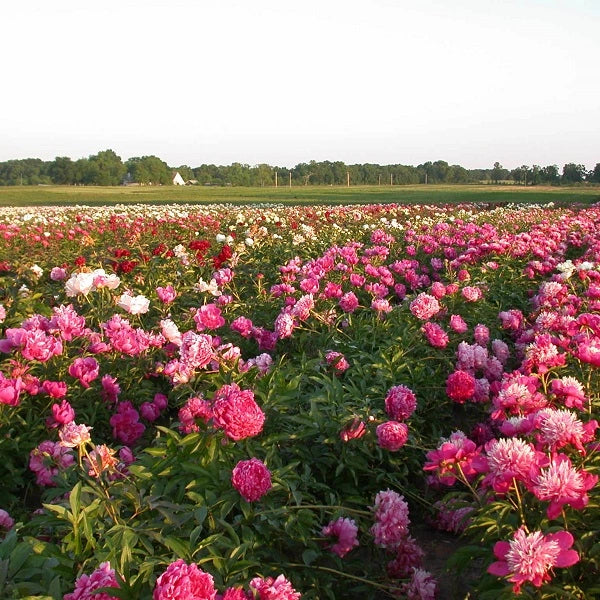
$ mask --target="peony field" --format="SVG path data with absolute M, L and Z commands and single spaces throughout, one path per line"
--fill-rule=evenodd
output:
M 311 600 L 373 599 L 442 600 L 570 599 L 589 600 L 600 597 L 600 435 L 600 205 L 507 204 L 300 206 L 267 203 L 251 206 L 189 204 L 0 208 L 0 598 L 39 600 Z

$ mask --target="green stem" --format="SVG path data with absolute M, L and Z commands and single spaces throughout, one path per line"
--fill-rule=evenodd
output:
M 285 563 L 285 566 L 292 567 L 310 568 L 310 569 L 322 571 L 338 575 L 354 580 L 362 582 L 376 588 L 388 591 L 397 591 L 399 586 L 378 583 L 365 578 L 343 572 L 332 568 L 313 565 L 308 565 L 297 563 Z

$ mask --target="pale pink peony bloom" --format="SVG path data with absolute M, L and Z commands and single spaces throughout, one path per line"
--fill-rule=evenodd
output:
M 479 300 L 483 297 L 483 293 L 479 287 L 471 286 L 467 286 L 461 289 L 461 295 L 466 301 L 471 302 L 475 302 Z
M 115 573 L 108 562 L 102 562 L 99 566 L 91 575 L 82 574 L 76 581 L 74 592 L 64 595 L 64 600 L 118 600 L 118 597 L 110 595 L 109 593 L 95 593 L 99 588 L 110 587 L 118 588 L 120 587 L 116 579 Z
M 523 315 L 521 311 L 516 309 L 510 309 L 512 310 L 500 312 L 498 316 L 501 322 L 502 328 L 506 330 L 518 331 L 522 328 L 524 323 L 524 319 Z
M 393 308 L 389 302 L 386 298 L 374 298 L 371 303 L 371 308 L 375 311 L 381 316 L 385 313 L 391 312 Z
M 547 508 L 547 515 L 549 519 L 557 519 L 564 505 L 568 505 L 577 510 L 582 510 L 589 502 L 587 492 L 596 485 L 599 477 L 584 470 L 579 471 L 573 467 L 569 457 L 563 454 L 559 454 L 552 457 L 548 466 L 542 470 L 533 483 L 532 492 L 539 500 L 551 502 Z
M 408 438 L 408 426 L 404 423 L 393 421 L 387 421 L 377 426 L 376 431 L 378 445 L 382 448 L 394 452 L 399 450 L 406 442 Z
M 495 338 L 492 342 L 492 351 L 494 355 L 499 361 L 504 366 L 510 356 L 510 351 L 508 345 L 503 341 Z
M 266 494 L 271 487 L 271 475 L 269 470 L 263 462 L 255 458 L 250 458 L 252 459 L 239 461 L 233 470 L 231 480 L 233 486 L 247 502 L 251 502 L 256 501 Z
M 53 267 L 51 270 L 50 275 L 50 279 L 54 281 L 61 281 L 67 278 L 67 273 L 65 269 L 61 267 Z
M 250 390 L 242 390 L 236 383 L 222 386 L 215 394 L 213 401 L 213 421 L 216 427 L 223 429 L 227 437 L 236 441 L 258 435 L 262 430 L 265 418 L 264 413 L 256 403 L 254 399 L 254 393 Z
M 404 497 L 393 491 L 388 489 L 380 492 L 376 495 L 374 508 L 375 516 L 375 523 L 371 528 L 371 532 L 374 537 L 374 543 L 380 547 L 395 550 L 402 542 L 408 534 L 408 527 L 410 523 L 408 512 L 408 504 L 405 502 Z
M 513 584 L 513 593 L 519 594 L 524 583 L 530 582 L 537 588 L 550 581 L 552 577 L 551 570 L 556 567 L 567 567 L 571 566 L 579 561 L 579 554 L 570 548 L 574 542 L 572 534 L 565 531 L 560 531 L 546 535 L 539 531 L 527 534 L 524 528 L 519 528 L 510 542 L 502 541 L 497 542 L 494 547 L 494 554 L 498 560 L 490 565 L 487 569 L 489 573 L 501 577 L 509 576 L 507 580 Z
M 505 493 L 514 487 L 515 482 L 521 482 L 530 490 L 534 480 L 538 475 L 541 468 L 549 461 L 544 453 L 536 451 L 532 444 L 518 438 L 503 438 L 488 442 L 485 447 L 485 455 L 488 466 L 488 473 L 482 482 L 484 486 L 491 486 L 498 493 Z
M 149 299 L 142 295 L 133 296 L 128 292 L 124 292 L 117 301 L 117 305 L 128 313 L 134 315 L 147 313 L 149 309 Z
M 314 299 L 312 294 L 308 294 L 301 297 L 295 304 L 292 309 L 292 314 L 297 317 L 301 321 L 306 321 L 309 317 L 311 311 L 315 308 Z
M 65 283 L 65 293 L 67 297 L 73 297 L 81 294 L 86 295 L 93 289 L 95 275 L 90 272 L 80 272 L 82 273 L 72 274 L 70 278 Z
M 73 420 L 71 422 L 64 424 L 59 431 L 60 445 L 61 445 L 67 448 L 77 448 L 82 447 L 92 440 L 89 431 L 93 428 L 83 424 L 77 425 Z
M 335 537 L 337 542 L 329 546 L 330 550 L 342 558 L 347 554 L 355 547 L 359 545 L 357 537 L 358 532 L 358 528 L 354 520 L 347 518 L 338 518 L 322 528 L 321 535 L 325 537 Z
M 574 412 L 563 409 L 559 410 L 548 408 L 538 411 L 535 419 L 537 433 L 536 437 L 538 444 L 552 452 L 569 445 L 577 449 L 580 453 L 585 454 L 584 444 L 593 440 L 595 431 L 598 425 L 595 420 L 591 420 L 584 424 Z
M 204 334 L 197 334 L 192 331 L 188 331 L 183 334 L 180 350 L 181 362 L 192 369 L 203 368 L 207 366 L 214 358 L 213 341 L 212 335 Z
M 404 385 L 394 386 L 388 390 L 385 400 L 385 410 L 392 420 L 397 421 L 402 421 L 408 419 L 416 409 L 417 401 L 414 392 Z
M 410 312 L 416 317 L 421 320 L 427 320 L 439 313 L 441 309 L 441 307 L 438 301 L 434 296 L 424 293 L 420 293 L 410 304 Z
M 161 331 L 162 335 L 167 341 L 176 345 L 177 346 L 181 346 L 182 342 L 182 336 L 179 330 L 177 325 L 170 319 L 164 319 L 160 321 Z
M 178 559 L 169 565 L 167 568 L 157 579 L 153 593 L 153 600 L 215 600 L 216 596 L 216 592 L 213 578 L 210 574 L 203 571 L 195 564 L 188 565 L 183 559 Z
M 296 325 L 295 320 L 293 315 L 288 312 L 281 312 L 275 320 L 274 327 L 274 331 L 276 335 L 279 339 L 287 338 L 292 336 L 294 329 Z
M 272 577 L 262 578 L 255 578 L 251 580 L 250 587 L 258 592 L 258 596 L 257 600 L 299 600 L 301 596 L 300 592 L 295 591 L 291 583 L 282 574 L 274 579 Z
M 419 568 L 413 568 L 413 572 L 410 581 L 402 585 L 402 591 L 406 596 L 407 600 L 433 600 L 436 598 L 437 582 L 431 573 Z

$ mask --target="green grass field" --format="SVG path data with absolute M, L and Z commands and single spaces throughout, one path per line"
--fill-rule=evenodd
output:
M 241 187 L 168 186 L 144 187 L 22 186 L 0 187 L 0 206 L 34 206 L 51 205 L 62 206 L 87 205 L 91 206 L 142 203 L 158 204 L 173 203 L 232 203 L 237 204 L 260 203 L 311 204 L 397 203 L 439 204 L 468 202 L 473 203 L 533 203 L 542 204 L 553 202 L 558 205 L 589 204 L 600 201 L 600 186 L 572 187 L 535 187 L 476 185 L 412 185 L 408 186 L 338 186 L 332 187 L 318 186 L 253 188 Z

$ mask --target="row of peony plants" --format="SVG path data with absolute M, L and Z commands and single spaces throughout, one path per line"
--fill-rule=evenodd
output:
M 598 548 L 596 422 L 600 352 L 599 209 L 508 208 L 486 211 L 473 207 L 405 207 L 395 205 L 326 209 L 177 207 L 85 210 L 6 210 L 0 223 L 3 245 L 2 260 L 0 414 L 2 464 L 1 525 L 7 532 L 0 553 L 5 567 L 0 586 L 6 597 L 68 598 L 246 598 L 435 597 L 436 584 L 410 526 L 412 522 L 472 537 L 463 554 L 480 556 L 477 597 L 529 596 L 594 598 Z

